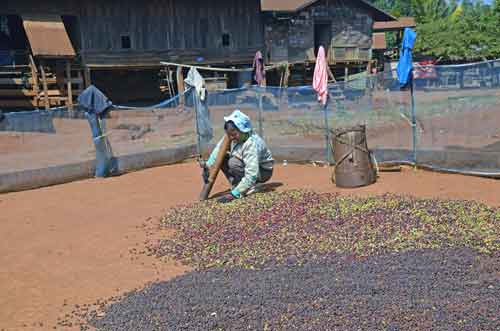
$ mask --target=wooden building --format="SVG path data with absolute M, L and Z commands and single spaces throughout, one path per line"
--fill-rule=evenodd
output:
M 75 82 L 83 81 L 87 85 L 91 82 L 108 94 L 113 101 L 129 100 L 132 94 L 146 98 L 159 97 L 158 76 L 161 61 L 232 66 L 251 63 L 255 52 L 264 47 L 263 30 L 259 0 L 65 0 L 3 0 L 0 9 L 0 34 L 3 22 L 9 44 L 7 48 L 17 68 L 25 68 L 26 77 L 20 78 L 24 85 L 24 90 L 34 91 L 34 68 L 40 69 L 40 65 L 53 76 L 54 81 L 58 80 L 57 75 L 63 69 L 73 76 Z M 67 96 L 67 87 L 61 93 Z M 43 52 L 36 51 L 41 47 Z
M 314 62 L 316 52 L 320 45 L 325 46 L 328 61 L 336 75 L 347 75 L 348 70 L 355 72 L 367 69 L 371 63 L 373 43 L 373 26 L 375 22 L 396 22 L 397 19 L 364 0 L 262 0 L 263 19 L 265 27 L 266 59 L 268 63 L 287 62 L 308 71 L 308 62 Z M 305 67 L 300 66 L 305 63 Z

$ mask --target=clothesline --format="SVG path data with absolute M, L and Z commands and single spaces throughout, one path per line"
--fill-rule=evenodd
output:
M 198 70 L 212 71 L 227 72 L 249 72 L 253 71 L 253 68 L 222 68 L 216 67 L 200 66 L 192 65 L 161 61 L 160 64 L 166 66 L 175 66 L 187 68 L 195 68 Z M 283 63 L 273 64 L 274 65 L 265 66 L 266 71 L 275 69 L 285 65 L 289 63 L 284 62 Z

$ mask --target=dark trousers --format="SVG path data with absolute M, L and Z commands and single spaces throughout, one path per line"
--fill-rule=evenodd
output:
M 233 187 L 237 186 L 243 178 L 245 174 L 245 166 L 244 162 L 237 158 L 233 157 L 226 156 L 221 169 L 224 174 Z M 260 168 L 259 171 L 259 178 L 257 178 L 257 183 L 264 183 L 268 181 L 272 176 L 273 172 L 272 168 L 271 170 Z

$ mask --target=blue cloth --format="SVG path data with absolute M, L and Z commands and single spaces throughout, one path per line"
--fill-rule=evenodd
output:
M 409 28 L 405 28 L 403 38 L 402 45 L 400 53 L 400 58 L 397 67 L 397 74 L 400 85 L 402 87 L 406 86 L 410 81 L 411 73 L 413 69 L 413 65 L 412 52 L 416 38 L 416 34 L 413 30 Z
M 98 89 L 93 85 L 91 85 L 81 93 L 78 98 L 78 102 L 81 107 L 83 107 L 86 112 L 90 113 L 94 113 L 101 116 L 112 106 L 112 102 Z
M 104 120 L 101 120 L 97 114 L 93 113 L 86 112 L 85 115 L 86 115 L 91 129 L 93 141 L 95 146 L 96 154 L 96 162 L 95 177 L 105 177 L 111 174 L 116 171 L 116 160 L 112 154 L 111 146 L 107 138 L 103 134 L 105 131 L 105 125 Z
M 112 102 L 98 89 L 93 85 L 91 85 L 81 93 L 77 101 L 84 110 L 89 123 L 96 152 L 96 164 L 95 177 L 105 177 L 111 174 L 115 171 L 115 166 L 114 162 L 117 161 L 113 157 L 110 143 L 104 134 L 106 130 L 105 127 L 104 116 L 107 110 L 111 109 Z
M 224 117 L 224 122 L 232 121 L 238 129 L 240 131 L 244 133 L 249 133 L 252 129 L 250 118 L 239 110 L 236 110 L 228 116 Z

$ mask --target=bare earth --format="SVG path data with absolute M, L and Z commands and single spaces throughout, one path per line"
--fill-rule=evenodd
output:
M 91 304 L 97 300 L 117 295 L 159 279 L 165 280 L 186 272 L 188 268 L 172 263 L 162 263 L 150 257 L 134 254 L 131 250 L 143 251 L 146 235 L 142 225 L 147 219 L 161 217 L 168 208 L 196 200 L 201 187 L 198 165 L 191 163 L 155 168 L 108 179 L 92 179 L 30 191 L 0 195 L 0 267 L 0 330 L 53 330 L 58 317 L 64 317 L 76 305 Z M 478 200 L 494 206 L 500 206 L 500 186 L 495 180 L 455 175 L 433 173 L 405 168 L 401 173 L 382 173 L 377 183 L 368 187 L 350 190 L 336 188 L 330 181 L 329 169 L 304 165 L 277 166 L 273 182 L 284 184 L 277 189 L 307 188 L 322 192 L 339 192 L 343 194 L 382 194 L 387 192 L 429 197 Z M 227 189 L 225 182 L 220 176 L 213 193 Z

